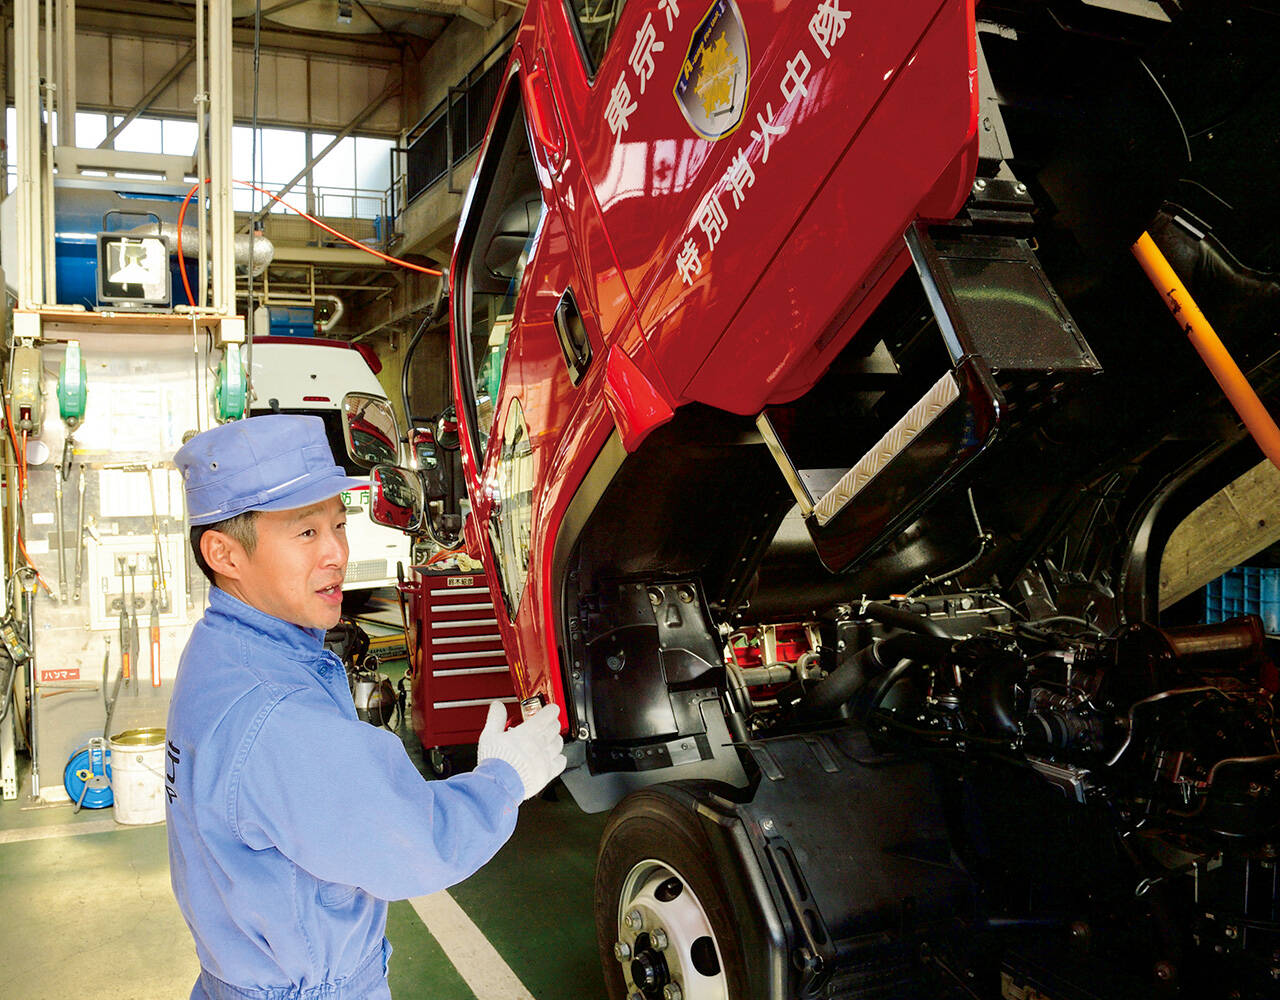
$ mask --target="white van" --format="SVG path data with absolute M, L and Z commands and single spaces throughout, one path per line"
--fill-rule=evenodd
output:
M 335 460 L 352 476 L 367 480 L 367 475 L 349 463 L 342 433 L 341 410 L 343 395 L 354 390 L 382 396 L 386 395 L 374 372 L 380 363 L 369 347 L 334 340 L 269 336 L 255 338 L 252 349 L 252 398 L 250 402 L 251 417 L 275 412 L 311 414 L 322 417 Z M 370 489 L 364 485 L 342 495 L 349 514 L 346 529 L 350 551 L 344 586 L 344 609 L 350 612 L 364 607 L 373 589 L 396 584 L 398 561 L 410 565 L 410 539 L 400 531 L 373 523 L 369 516 Z

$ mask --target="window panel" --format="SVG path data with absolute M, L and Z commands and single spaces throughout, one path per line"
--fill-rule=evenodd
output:
M 388 140 L 361 137 L 356 140 L 356 186 L 363 191 L 384 191 L 390 186 L 390 152 L 394 144 Z
M 137 118 L 126 126 L 114 139 L 114 149 L 121 151 L 147 153 L 160 153 L 162 149 L 162 122 L 156 119 Z M 116 120 L 123 120 L 121 115 Z
M 261 176 L 269 182 L 266 186 L 277 187 L 286 183 L 299 173 L 307 163 L 305 136 L 304 131 L 285 129 L 260 129 Z
M 195 152 L 198 130 L 195 122 L 167 119 L 164 121 L 163 136 L 163 153 L 170 155 L 189 156 Z
M 91 148 L 96 147 L 102 142 L 107 132 L 106 115 L 95 113 L 76 112 L 76 143 L 77 147 Z
M 349 136 L 344 139 L 313 168 L 313 182 L 317 187 L 336 188 L 352 188 L 356 186 L 356 174 L 355 139 Z M 318 151 L 326 147 L 333 137 L 316 135 L 313 148 Z

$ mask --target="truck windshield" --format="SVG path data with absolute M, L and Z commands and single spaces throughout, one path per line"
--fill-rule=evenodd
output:
M 600 65 L 627 0 L 568 0 L 567 5 L 572 13 L 589 71 L 593 75 Z

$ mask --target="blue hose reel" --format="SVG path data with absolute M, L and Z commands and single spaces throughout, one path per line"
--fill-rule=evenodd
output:
M 94 739 L 71 756 L 64 770 L 64 787 L 78 809 L 83 808 L 98 809 L 111 807 L 113 803 L 111 784 L 112 773 L 110 763 L 111 751 L 102 739 Z

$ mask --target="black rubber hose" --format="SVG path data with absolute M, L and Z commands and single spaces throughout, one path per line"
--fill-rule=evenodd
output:
M 801 710 L 806 715 L 816 717 L 833 717 L 861 691 L 869 680 L 881 674 L 904 658 L 916 660 L 930 660 L 946 654 L 951 646 L 951 640 L 935 636 L 904 632 L 859 649 L 826 678 L 809 692 L 801 703 Z
M 414 423 L 414 418 L 410 405 L 409 373 L 414 352 L 426 330 L 439 320 L 448 302 L 446 278 L 442 276 L 439 281 L 436 296 L 430 311 L 418 327 L 406 348 L 402 365 L 401 382 L 402 404 L 406 422 L 411 430 Z
M 912 659 L 901 659 L 879 680 L 873 693 L 858 710 L 857 714 L 860 718 L 864 718 L 880 707 L 882 703 L 894 686 L 911 672 L 923 665 Z
M 401 383 L 402 404 L 407 425 L 411 428 L 414 422 L 413 414 L 410 408 L 409 373 L 413 355 L 420 341 L 428 326 L 434 318 L 435 309 L 426 317 L 418 327 L 406 348 L 402 366 Z
M 870 602 L 859 609 L 862 617 L 870 618 L 883 624 L 902 629 L 914 633 L 942 638 L 949 638 L 947 632 L 938 624 L 919 614 L 877 602 Z

